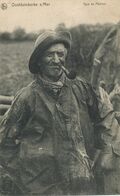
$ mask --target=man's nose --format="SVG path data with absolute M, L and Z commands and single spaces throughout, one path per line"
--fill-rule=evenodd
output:
M 59 57 L 55 52 L 54 57 L 54 61 L 55 63 L 59 63 L 60 61 Z

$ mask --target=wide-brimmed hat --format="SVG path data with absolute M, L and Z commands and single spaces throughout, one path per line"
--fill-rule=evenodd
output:
M 50 30 L 46 30 L 44 31 L 40 34 L 36 40 L 34 47 L 34 49 L 30 57 L 29 62 L 29 69 L 31 73 L 35 73 L 34 74 L 39 72 L 38 59 L 40 62 L 40 59 L 42 56 L 45 50 L 49 48 L 52 45 L 56 43 L 63 43 L 64 45 L 67 49 L 68 50 L 70 50 L 71 44 L 71 36 L 70 32 L 63 30 L 58 30 L 54 31 Z

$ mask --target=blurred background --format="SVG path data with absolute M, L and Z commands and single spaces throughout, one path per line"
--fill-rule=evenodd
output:
M 62 0 L 61 1 L 51 0 L 52 1 L 47 1 L 48 5 L 37 6 L 37 8 L 16 6 L 12 7 L 12 4 L 8 0 L 8 9 L 0 12 L 0 22 L 1 26 L 0 31 L 0 95 L 15 95 L 17 91 L 28 84 L 33 78 L 28 69 L 28 63 L 30 55 L 33 49 L 35 39 L 40 32 L 44 29 L 64 28 L 69 30 L 72 35 L 73 42 L 69 57 L 67 60 L 67 66 L 69 70 L 75 70 L 78 76 L 86 78 L 87 81 L 90 81 L 95 56 L 96 52 L 102 44 L 102 49 L 99 53 L 100 61 L 102 60 L 102 68 L 99 73 L 98 80 L 103 80 L 106 84 L 109 90 L 114 83 L 116 77 L 120 78 L 119 69 L 119 60 L 118 58 L 120 50 L 120 24 L 119 26 L 120 13 L 117 8 L 119 8 L 120 2 L 119 0 L 115 0 L 113 5 L 113 1 L 107 0 L 105 1 L 105 5 L 97 5 L 91 6 L 90 3 L 92 1 L 86 1 L 89 5 L 84 5 L 84 1 L 76 0 L 76 4 L 74 1 Z M 106 42 L 102 43 L 105 38 L 113 28 L 115 28 L 114 32 L 110 34 L 106 47 Z M 19 0 L 16 2 L 19 3 Z

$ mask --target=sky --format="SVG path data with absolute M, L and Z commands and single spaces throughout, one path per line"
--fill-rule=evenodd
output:
M 81 24 L 112 23 L 117 23 L 120 19 L 120 0 L 0 0 L 0 32 L 3 31 L 7 31 L 11 32 L 12 31 L 16 28 L 20 27 L 24 28 L 27 32 L 35 32 L 40 30 L 41 29 L 54 29 L 57 25 L 61 23 L 65 23 L 66 27 L 70 27 L 75 26 Z M 23 4 L 32 4 L 34 3 L 38 5 L 36 6 L 17 6 L 22 3 Z M 2 9 L 3 2 L 7 4 L 7 9 Z

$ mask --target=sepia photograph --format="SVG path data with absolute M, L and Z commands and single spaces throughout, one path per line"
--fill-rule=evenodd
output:
M 54 195 L 120 195 L 120 0 L 13 0 L 0 0 L 0 196 L 4 196 Z

